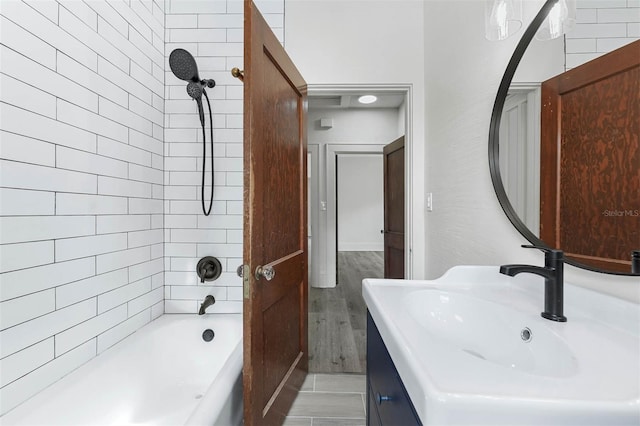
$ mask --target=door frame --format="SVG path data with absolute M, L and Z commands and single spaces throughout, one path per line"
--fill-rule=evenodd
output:
M 319 180 L 320 158 L 320 144 L 307 144 L 307 152 L 310 159 L 310 163 L 307 168 L 309 182 L 308 201 L 309 205 L 308 220 L 308 227 L 310 231 L 311 242 L 308 259 L 309 263 L 309 285 L 314 287 L 318 286 L 320 274 L 320 256 L 317 255 L 320 253 L 320 235 L 319 202 L 320 184 Z
M 372 144 L 363 145 L 355 144 L 327 144 L 326 149 L 327 171 L 326 175 L 327 189 L 326 205 L 327 207 L 327 223 L 326 232 L 327 242 L 326 283 L 325 287 L 335 287 L 337 283 L 337 215 L 338 211 L 337 200 L 337 189 L 338 183 L 336 178 L 337 166 L 337 156 L 341 154 L 363 154 L 378 155 L 382 156 L 384 145 Z
M 414 276 L 414 267 L 415 263 L 413 257 L 414 235 L 414 204 L 419 196 L 413 193 L 414 184 L 413 171 L 414 142 L 413 133 L 413 88 L 411 84 L 389 83 L 391 84 L 307 84 L 308 96 L 334 95 L 360 93 L 367 91 L 381 93 L 403 93 L 405 98 L 404 124 L 405 132 L 405 277 L 411 280 Z M 330 186 L 326 178 L 320 184 L 318 197 L 320 201 L 320 218 L 318 230 L 319 250 L 314 256 L 316 261 L 320 264 L 319 276 L 312 278 L 317 287 L 335 287 L 336 266 L 335 261 L 330 264 L 329 259 L 335 258 L 336 248 L 327 243 L 331 233 L 327 225 L 330 218 L 335 222 L 335 211 L 332 215 L 329 211 L 329 196 Z M 325 148 L 325 153 L 321 154 L 319 167 L 324 168 L 327 178 L 332 175 L 329 170 L 327 148 Z M 351 146 L 363 146 L 354 144 L 350 145 L 343 143 L 334 145 Z M 335 241 L 335 225 L 331 231 Z M 382 146 L 392 141 L 382 141 Z M 335 167 L 333 174 L 335 180 Z M 335 185 L 333 189 L 335 195 Z
M 500 155 L 499 159 L 502 179 L 507 195 L 512 195 L 511 185 L 517 186 L 517 192 L 523 198 L 519 200 L 515 197 L 511 198 L 511 203 L 520 218 L 534 234 L 538 236 L 540 232 L 540 136 L 541 120 L 541 83 L 529 82 L 515 82 L 510 86 L 503 111 L 507 110 L 513 102 L 511 95 L 526 96 L 526 116 L 522 118 L 526 127 L 526 132 L 519 131 L 518 142 L 523 144 L 516 148 L 511 143 L 512 139 L 503 135 L 508 119 L 503 115 L 500 130 Z M 510 157 L 509 150 L 515 148 L 522 154 L 517 156 L 519 164 L 508 161 Z M 514 170 L 516 174 L 515 182 L 510 175 Z M 525 174 L 517 167 L 525 165 Z

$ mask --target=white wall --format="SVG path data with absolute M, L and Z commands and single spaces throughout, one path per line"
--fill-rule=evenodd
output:
M 392 142 L 404 133 L 399 133 L 399 109 L 309 109 L 308 114 L 308 143 L 321 145 L 332 144 L 386 144 Z M 318 124 L 321 118 L 329 118 L 333 120 L 333 127 L 329 129 L 321 129 Z
M 1 107 L 0 198 L 0 331 L 0 415 L 163 313 L 163 119 L 164 97 L 164 1 L 131 2 L 29 1 L 1 0 L 0 5 Z
M 338 194 L 338 251 L 384 251 L 384 238 L 380 231 L 384 228 L 383 169 L 383 155 L 368 154 L 370 155 L 345 154 L 338 156 Z
M 407 213 L 413 220 L 413 234 L 409 238 L 415 260 L 411 274 L 415 278 L 424 277 L 424 157 L 425 153 L 424 110 L 424 2 L 409 0 L 379 1 L 341 0 L 293 0 L 286 2 L 285 25 L 285 47 L 306 80 L 311 86 L 366 84 L 370 85 L 395 83 L 411 85 L 412 90 L 410 104 L 407 109 L 410 113 L 407 135 L 414 142 L 407 158 L 413 171 L 409 184 L 413 189 L 407 198 L 410 206 Z
M 426 238 L 428 255 L 424 257 L 428 277 L 435 278 L 454 265 L 461 264 L 498 265 L 508 263 L 539 263 L 543 260 L 540 252 L 519 248 L 526 241 L 509 222 L 497 201 L 490 179 L 487 156 L 487 143 L 491 111 L 499 83 L 519 36 L 500 42 L 489 42 L 483 38 L 483 3 L 471 0 L 454 2 L 433 0 L 425 3 L 425 51 L 426 119 L 428 147 L 425 163 L 428 171 L 426 187 L 428 191 L 433 191 L 434 211 L 428 214 Z M 637 277 L 623 277 L 589 272 L 567 266 L 565 273 L 567 281 L 640 303 L 640 288 Z M 456 37 L 442 37 L 450 28 L 450 22 L 465 22 L 467 25 L 456 27 Z
M 565 71 L 565 43 L 564 38 L 560 37 L 552 40 L 540 41 L 534 38 L 528 47 L 519 64 L 513 79 L 513 83 L 540 83 Z
M 406 135 L 406 125 L 407 127 L 406 118 L 407 112 L 406 103 L 406 99 L 400 106 L 398 109 L 397 119 L 397 133 L 398 137 L 403 136 L 401 135 Z
M 166 68 L 165 163 L 165 281 L 166 313 L 195 313 L 207 294 L 213 294 L 217 301 L 207 312 L 242 312 L 242 281 L 236 274 L 236 268 L 242 264 L 243 218 L 243 87 L 241 82 L 231 76 L 230 69 L 236 67 L 243 68 L 243 2 L 239 0 L 214 1 L 206 0 L 167 0 L 165 64 Z M 179 80 L 172 74 L 168 65 L 168 57 L 175 48 L 183 48 L 194 54 L 201 78 L 214 78 L 217 87 L 207 89 L 214 113 L 214 145 L 215 193 L 211 216 L 205 217 L 201 207 L 202 135 L 196 104 L 186 93 L 186 82 Z M 256 2 L 275 33 L 282 39 L 284 0 L 268 0 Z M 223 274 L 216 281 L 201 283 L 195 271 L 198 260 L 205 256 L 215 256 L 222 262 Z M 210 158 L 207 157 L 205 205 L 208 209 L 210 192 Z M 210 156 L 210 137 L 207 106 L 203 98 L 207 128 L 207 151 Z

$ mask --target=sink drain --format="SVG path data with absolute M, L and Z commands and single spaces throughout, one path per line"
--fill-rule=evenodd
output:
M 532 339 L 532 334 L 531 330 L 527 327 L 526 327 L 522 329 L 520 333 L 521 339 L 526 343 L 530 342 Z
M 207 342 L 208 342 L 212 341 L 215 335 L 214 331 L 210 329 L 206 329 L 203 333 L 202 336 L 203 340 Z

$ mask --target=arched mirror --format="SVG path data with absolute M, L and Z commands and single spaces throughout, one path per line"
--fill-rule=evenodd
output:
M 533 244 L 565 250 L 567 263 L 594 271 L 616 274 L 632 274 L 632 252 L 640 249 L 640 131 L 638 107 L 640 103 L 640 42 L 635 42 L 592 61 L 574 68 L 566 59 L 564 38 L 538 42 L 534 36 L 558 0 L 547 0 L 524 33 L 511 58 L 499 87 L 491 118 L 489 137 L 489 162 L 492 181 L 500 204 L 513 225 Z M 614 105 L 606 95 L 594 94 L 582 79 L 582 70 L 610 71 L 606 77 L 591 75 L 591 80 L 600 82 L 599 90 L 628 85 Z M 589 114 L 576 109 L 569 112 L 570 101 L 580 106 L 589 106 Z M 563 98 L 565 91 L 579 96 Z M 608 82 L 609 75 L 615 75 L 617 80 Z M 575 151 L 588 146 L 588 153 Z M 588 128 L 595 122 L 601 129 Z M 577 139 L 573 147 L 569 145 L 571 138 Z

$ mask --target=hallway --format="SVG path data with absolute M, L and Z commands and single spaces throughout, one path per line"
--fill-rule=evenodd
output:
M 351 373 L 366 374 L 366 306 L 363 299 L 361 281 L 365 278 L 381 278 L 383 274 L 383 252 L 338 252 L 338 285 L 334 288 L 310 288 L 309 299 L 309 369 L 310 373 Z

